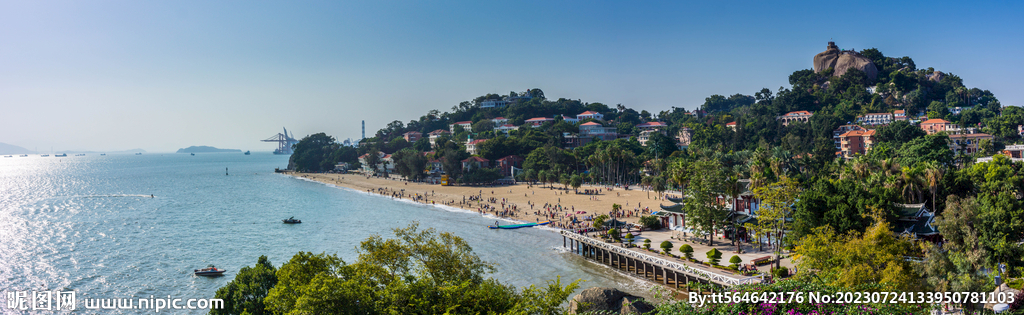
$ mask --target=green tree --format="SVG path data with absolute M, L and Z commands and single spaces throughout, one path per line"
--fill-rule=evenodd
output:
M 651 246 L 651 240 L 649 239 L 645 239 L 644 241 L 644 245 L 645 249 L 650 250 Z
M 742 259 L 737 255 L 733 255 L 730 259 L 729 261 L 732 267 L 738 269 L 740 264 L 742 263 Z
M 673 249 L 673 244 L 667 240 L 665 240 L 660 244 L 660 248 L 662 249 L 664 254 L 670 254 L 672 247 Z
M 974 198 L 963 199 L 951 194 L 946 202 L 945 211 L 934 219 L 934 224 L 945 240 L 941 246 L 931 243 L 922 243 L 922 248 L 926 258 L 920 266 L 921 272 L 930 286 L 938 292 L 988 291 L 987 284 L 988 280 L 980 271 L 987 265 L 986 258 L 990 256 L 980 238 L 980 230 L 985 228 L 979 218 L 980 206 Z
M 693 254 L 694 250 L 691 245 L 687 244 L 684 244 L 679 247 L 679 251 L 684 254 L 685 257 L 689 260 L 689 259 L 693 259 Z
M 842 287 L 855 287 L 870 284 L 879 284 L 883 289 L 892 290 L 913 291 L 919 288 L 919 279 L 913 269 L 913 263 L 904 257 L 914 254 L 914 245 L 908 238 L 896 236 L 891 230 L 891 226 L 884 218 L 880 210 L 874 208 L 872 212 L 873 225 L 864 233 L 851 232 L 843 235 L 838 234 L 829 226 L 816 227 L 812 233 L 799 240 L 795 249 L 794 260 L 799 265 L 801 270 L 813 271 L 824 284 Z
M 574 174 L 571 178 L 569 184 L 573 187 L 575 192 L 578 193 L 578 188 L 582 185 L 583 181 L 582 177 L 578 174 Z
M 899 120 L 887 125 L 883 126 L 877 129 L 875 136 L 876 142 L 889 142 L 895 144 L 897 147 L 902 144 L 926 136 L 926 132 L 919 127 L 910 123 L 905 120 Z
M 264 299 L 267 295 L 269 290 L 277 284 L 276 269 L 265 256 L 260 256 L 256 265 L 250 267 L 246 266 L 239 270 L 234 279 L 224 286 L 217 290 L 215 298 L 224 300 L 224 309 L 211 309 L 210 314 L 220 315 L 235 314 L 271 314 L 265 310 Z
M 766 186 L 755 189 L 754 194 L 755 198 L 761 201 L 761 205 L 757 211 L 758 221 L 756 228 L 761 234 L 770 233 L 775 235 L 775 241 L 776 267 L 779 267 L 781 254 L 782 242 L 782 233 L 787 230 L 787 218 L 789 218 L 794 204 L 800 192 L 799 184 L 794 180 L 784 176 L 779 181 Z
M 707 256 L 711 265 L 718 265 L 723 255 L 721 251 L 717 250 L 717 248 L 712 248 L 711 250 L 707 252 Z
M 331 161 L 329 157 L 336 150 L 335 138 L 327 135 L 323 132 L 307 136 L 294 145 L 292 154 L 289 159 L 288 168 L 294 170 L 302 172 L 323 172 L 334 168 L 335 161 Z
M 685 210 L 688 221 L 695 230 L 706 235 L 709 245 L 713 245 L 713 236 L 716 226 L 726 219 L 728 213 L 722 204 L 718 201 L 718 197 L 722 195 L 724 191 L 723 183 L 725 182 L 725 177 L 718 162 L 713 160 L 704 160 L 695 162 L 687 189 L 689 197 L 685 202 Z

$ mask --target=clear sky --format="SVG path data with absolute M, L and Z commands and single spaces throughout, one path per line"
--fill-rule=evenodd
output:
M 0 142 L 44 150 L 126 150 L 171 151 L 194 144 L 265 152 L 275 145 L 259 142 L 287 127 L 299 137 L 321 131 L 342 139 L 359 137 L 359 120 L 365 120 L 370 134 L 393 120 L 410 121 L 433 109 L 445 110 L 482 94 L 541 88 L 549 99 L 566 98 L 658 111 L 673 107 L 696 108 L 709 94 L 752 94 L 764 87 L 777 90 L 793 71 L 812 68 L 812 55 L 824 50 L 830 38 L 842 49 L 877 48 L 888 56 L 912 56 L 919 68 L 931 67 L 961 76 L 967 86 L 991 90 L 1004 105 L 1024 105 L 1024 21 L 1023 1 L 963 2 L 931 1 L 816 1 L 782 4 L 766 1 L 275 1 L 0 1 Z

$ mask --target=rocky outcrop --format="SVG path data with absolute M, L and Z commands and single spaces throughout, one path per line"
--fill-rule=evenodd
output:
M 620 314 L 643 314 L 654 310 L 654 306 L 639 297 L 631 295 L 613 288 L 597 287 L 593 287 L 584 290 L 569 301 L 569 314 L 577 314 L 587 312 L 614 312 Z
M 813 62 L 815 74 L 830 68 L 834 68 L 833 76 L 842 76 L 850 69 L 857 69 L 863 72 L 872 80 L 876 79 L 878 72 L 876 67 L 871 60 L 854 51 L 842 51 L 836 46 L 834 42 L 829 42 L 826 51 L 820 53 L 815 56 Z

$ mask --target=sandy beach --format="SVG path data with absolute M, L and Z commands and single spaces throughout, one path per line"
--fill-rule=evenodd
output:
M 659 199 L 657 193 L 640 190 L 627 190 L 602 186 L 593 186 L 585 185 L 576 190 L 558 185 L 530 185 L 523 183 L 517 185 L 490 187 L 454 186 L 409 182 L 396 178 L 369 177 L 356 173 L 340 174 L 290 173 L 294 176 L 366 192 L 406 199 L 424 203 L 442 204 L 523 222 L 540 222 L 550 220 L 552 226 L 569 229 L 590 228 L 590 222 L 585 218 L 604 214 L 611 215 L 614 203 L 621 205 L 617 220 L 633 223 L 637 223 L 641 215 L 647 215 L 651 212 L 660 210 L 659 203 L 670 204 L 667 200 Z M 577 223 L 573 223 L 574 217 Z
M 490 187 L 456 186 L 442 186 L 438 184 L 407 182 L 398 178 L 368 177 L 359 173 L 337 174 L 288 173 L 293 176 L 361 191 L 426 203 L 447 205 L 496 216 L 508 220 L 532 222 L 552 221 L 551 226 L 573 230 L 590 228 L 590 221 L 585 217 L 611 213 L 613 203 L 622 206 L 618 220 L 636 224 L 641 216 L 660 210 L 659 204 L 668 205 L 672 203 L 652 191 L 585 185 L 580 187 L 577 194 L 571 187 L 567 189 L 560 185 L 529 185 L 523 182 L 517 185 Z M 638 239 L 638 243 L 650 238 L 655 245 L 667 240 L 677 244 L 690 244 L 694 250 L 694 257 L 703 259 L 710 248 L 716 248 L 729 256 L 737 254 L 746 262 L 773 254 L 768 247 L 763 248 L 747 243 L 741 245 L 743 252 L 739 253 L 729 240 L 717 234 L 713 246 L 685 238 L 677 238 L 680 234 L 664 229 L 653 231 L 645 231 Z M 783 259 L 782 265 L 792 269 L 794 263 L 789 259 Z M 759 270 L 768 270 L 769 266 L 759 266 Z M 584 194 L 587 189 L 596 194 Z M 574 216 L 578 223 L 572 224 Z M 499 224 L 512 224 L 506 221 Z

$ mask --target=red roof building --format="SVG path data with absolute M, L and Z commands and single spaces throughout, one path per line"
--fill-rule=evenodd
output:
M 523 162 L 526 160 L 518 155 L 510 155 L 496 160 L 496 165 L 501 173 L 505 176 L 513 176 L 512 171 L 513 167 L 521 170 Z

